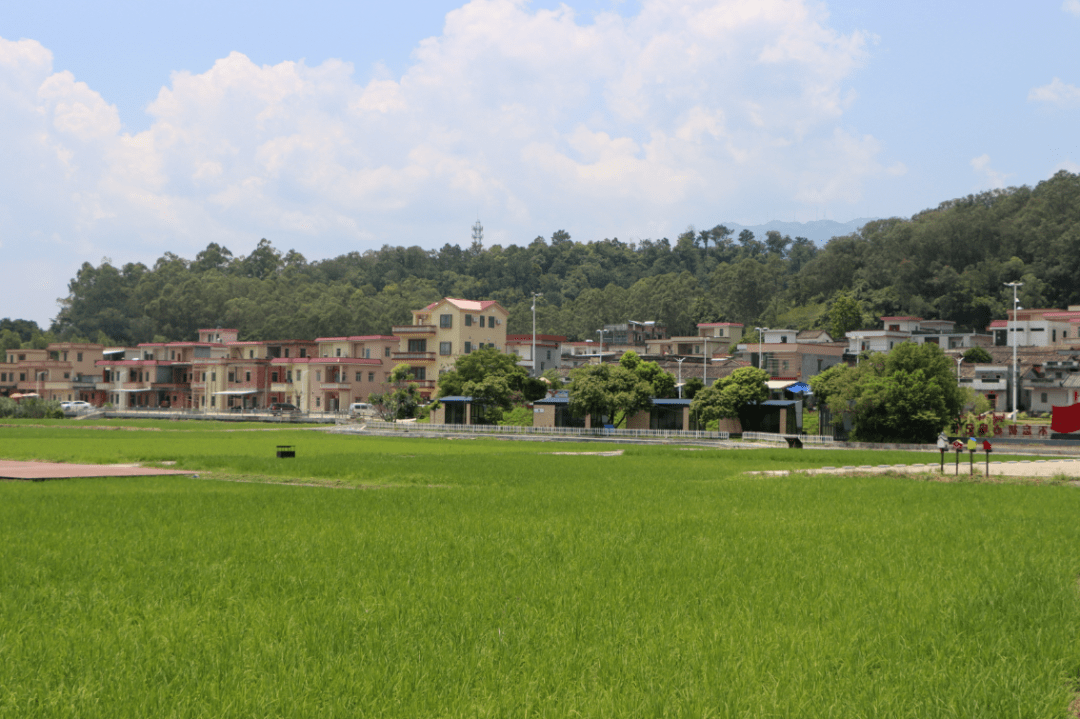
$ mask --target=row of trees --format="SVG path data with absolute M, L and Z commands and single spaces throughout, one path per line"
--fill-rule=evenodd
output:
M 817 401 L 828 408 L 838 424 L 846 414 L 854 417 L 853 438 L 865 442 L 930 442 L 949 423 L 960 416 L 966 396 L 954 379 L 952 361 L 936 344 L 902 343 L 889 353 L 868 353 L 857 366 L 837 365 L 809 380 Z M 676 397 L 676 378 L 654 362 L 646 361 L 630 350 L 615 364 L 588 365 L 571 371 L 569 387 L 569 410 L 576 416 L 602 417 L 616 427 L 624 426 L 629 417 L 652 406 L 653 400 Z M 550 382 L 529 377 L 525 369 L 517 364 L 517 357 L 488 348 L 461 358 L 453 370 L 439 377 L 438 397 L 469 395 L 489 420 L 497 421 L 514 406 L 543 397 Z M 739 417 L 742 407 L 768 399 L 766 371 L 746 366 L 695 392 L 690 405 L 691 414 L 701 427 L 714 420 Z M 396 418 L 410 416 L 418 401 L 415 385 L 408 385 L 408 367 L 402 364 L 394 371 L 395 390 L 372 400 L 383 406 L 385 416 Z
M 510 311 L 509 332 L 531 331 L 531 292 L 544 293 L 536 315 L 540 332 L 590 338 L 599 326 L 631 319 L 660 321 L 674 334 L 693 334 L 696 322 L 721 320 L 801 329 L 817 327 L 838 331 L 872 325 L 882 315 L 910 314 L 954 320 L 962 327 L 981 329 L 993 318 L 1002 317 L 1012 298 L 1001 283 L 1022 280 L 1021 305 L 1030 307 L 1063 306 L 1080 300 L 1080 176 L 1064 171 L 1037 186 L 998 190 L 945 202 L 908 220 L 890 219 L 870 222 L 854 234 L 834 238 L 820 249 L 808 240 L 772 232 L 760 239 L 747 230 L 736 236 L 721 224 L 707 230 L 689 228 L 675 239 L 579 242 L 561 230 L 519 246 L 445 245 L 437 250 L 393 246 L 311 262 L 295 251 L 282 252 L 264 239 L 249 256 L 238 256 L 212 242 L 191 261 L 167 252 L 151 268 L 139 263 L 83 265 L 72 282 L 51 330 L 61 339 L 107 339 L 125 344 L 156 339 L 193 339 L 199 327 L 228 326 L 240 328 L 243 340 L 384 333 L 410 319 L 410 311 L 443 296 L 495 299 Z

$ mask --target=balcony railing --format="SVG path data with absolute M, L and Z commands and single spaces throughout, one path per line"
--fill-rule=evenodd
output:
M 436 353 L 432 352 L 392 352 L 391 357 L 392 360 L 402 362 L 434 362 L 436 359 Z
M 421 335 L 434 335 L 437 329 L 434 325 L 408 325 L 406 326 L 396 326 L 392 327 L 392 334 L 397 335 L 408 335 L 412 336 Z

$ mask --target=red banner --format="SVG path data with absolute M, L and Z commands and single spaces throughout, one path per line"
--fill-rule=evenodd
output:
M 1054 432 L 1061 433 L 1070 433 L 1080 430 L 1080 404 L 1075 404 L 1063 407 L 1057 406 L 1052 406 L 1052 415 L 1051 428 Z

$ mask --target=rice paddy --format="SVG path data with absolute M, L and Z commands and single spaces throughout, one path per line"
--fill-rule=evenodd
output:
M 294 429 L 257 433 L 159 422 L 131 432 L 49 426 L 0 428 L 0 457 L 89 462 L 167 462 L 199 471 L 200 477 L 0 482 L 0 717 L 674 716 L 679 717 L 1066 717 L 1080 677 L 1080 534 L 1078 490 L 1061 482 L 1030 484 L 939 483 L 904 477 L 745 477 L 748 470 L 934 461 L 935 455 L 784 450 L 688 451 L 672 447 L 625 446 L 622 456 L 553 454 L 609 448 L 557 443 L 365 438 Z M 295 461 L 275 458 L 279 443 L 297 447 Z

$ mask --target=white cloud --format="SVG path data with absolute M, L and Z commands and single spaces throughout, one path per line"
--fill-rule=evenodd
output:
M 973 169 L 982 176 L 986 182 L 991 188 L 996 189 L 1004 188 L 1007 175 L 990 167 L 990 158 L 988 154 L 984 154 L 980 156 L 972 159 L 970 163 Z
M 1080 104 L 1080 87 L 1068 84 L 1055 77 L 1052 82 L 1044 86 L 1034 88 L 1029 92 L 1028 99 L 1032 101 L 1043 102 L 1064 106 L 1068 106 Z
M 1073 15 L 1080 16 L 1080 0 L 1064 0 L 1062 4 L 1062 10 Z
M 33 182 L 0 180 L 13 220 L 27 234 L 58 235 L 69 248 L 84 247 L 93 262 L 105 252 L 119 259 L 137 251 L 153 258 L 166 249 L 190 255 L 211 241 L 229 243 L 241 253 L 262 237 L 318 257 L 354 249 L 357 243 L 467 242 L 467 225 L 449 237 L 445 230 L 480 209 L 486 223 L 521 241 L 569 224 L 599 234 L 641 235 L 644 227 L 674 233 L 700 215 L 714 216 L 718 201 L 731 206 L 763 194 L 790 201 L 818 203 L 857 200 L 867 179 L 903 172 L 903 166 L 882 167 L 878 140 L 839 127 L 854 97 L 847 78 L 867 60 L 868 34 L 833 31 L 821 6 L 806 0 L 644 0 L 639 15 L 627 18 L 609 12 L 583 23 L 569 7 L 532 11 L 524 0 L 474 0 L 448 14 L 443 33 L 418 45 L 410 68 L 396 79 L 380 68 L 375 79 L 358 82 L 349 63 L 332 59 L 312 68 L 299 61 L 260 67 L 238 52 L 218 60 L 204 73 L 177 72 L 148 107 L 152 125 L 138 135 L 124 132 L 115 108 L 68 72 L 53 73 L 50 52 L 34 41 L 0 42 L 0 151 L 15 153 L 37 170 Z
M 1055 174 L 1060 171 L 1064 170 L 1076 174 L 1080 174 L 1080 163 L 1074 162 L 1070 160 L 1064 160 L 1055 166 L 1051 174 Z

